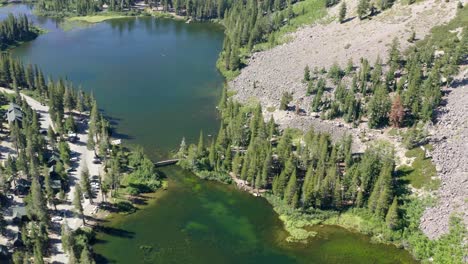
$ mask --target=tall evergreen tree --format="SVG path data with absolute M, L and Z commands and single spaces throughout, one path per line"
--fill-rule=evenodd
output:
M 398 205 L 398 201 L 396 196 L 395 198 L 394 196 L 393 201 L 386 215 L 386 223 L 389 228 L 393 230 L 394 230 L 398 229 L 399 223 Z
M 344 0 L 340 6 L 339 15 L 339 22 L 342 23 L 345 21 L 347 9 L 346 3 Z
M 77 214 L 82 218 L 83 224 L 83 225 L 87 224 L 85 222 L 84 209 L 82 204 L 83 202 L 83 200 L 81 188 L 78 184 L 77 186 L 76 184 L 75 189 L 73 203 L 76 213 Z

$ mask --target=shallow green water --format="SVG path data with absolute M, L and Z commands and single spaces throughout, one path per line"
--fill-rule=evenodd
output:
M 169 189 L 146 208 L 132 215 L 116 219 L 112 223 L 108 231 L 99 235 L 95 250 L 105 258 L 99 260 L 103 262 L 134 263 L 339 263 L 392 263 L 414 263 L 408 253 L 391 246 L 370 243 L 368 238 L 362 235 L 349 232 L 341 228 L 328 226 L 315 228 L 320 234 L 307 244 L 285 242 L 286 234 L 276 214 L 264 199 L 254 197 L 231 186 L 227 186 L 212 182 L 203 181 L 188 173 L 182 171 L 175 166 L 164 170 L 165 174 L 170 176 Z
M 217 26 L 206 24 L 188 24 L 167 20 L 158 20 L 150 18 L 133 18 L 114 20 L 65 32 L 59 29 L 55 20 L 32 16 L 29 8 L 22 4 L 0 8 L 0 19 L 10 12 L 29 13 L 34 21 L 50 31 L 37 39 L 14 50 L 13 55 L 40 66 L 53 77 L 66 76 L 75 83 L 81 83 L 84 89 L 93 92 L 104 112 L 112 117 L 118 133 L 126 142 L 140 144 L 155 158 L 165 155 L 176 147 L 183 135 L 193 142 L 202 128 L 206 134 L 214 134 L 218 125 L 215 108 L 222 84 L 222 79 L 215 68 L 215 62 L 223 40 L 222 30 Z M 414 263 L 408 253 L 391 246 L 371 244 L 367 237 L 335 227 L 318 227 L 319 235 L 307 244 L 291 244 L 285 242 L 286 234 L 279 219 L 265 199 L 254 197 L 229 186 L 203 181 L 176 167 L 170 167 L 163 170 L 169 179 L 169 189 L 158 194 L 159 198 L 149 202 L 148 207 L 132 215 L 114 219 L 107 224 L 107 231 L 99 234 L 95 249 L 99 256 L 99 263 L 113 262 L 124 263 L 391 263 Z

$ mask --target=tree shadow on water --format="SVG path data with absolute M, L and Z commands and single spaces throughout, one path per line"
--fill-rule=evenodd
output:
M 97 232 L 112 236 L 131 239 L 135 236 L 135 233 L 133 232 L 118 228 L 107 226 L 97 226 L 96 229 Z
M 117 261 L 115 260 L 109 259 L 100 254 L 96 253 L 94 255 L 94 259 L 96 263 L 103 264 L 113 263 L 117 263 Z

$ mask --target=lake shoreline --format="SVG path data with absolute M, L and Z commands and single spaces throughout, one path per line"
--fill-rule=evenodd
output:
M 216 182 L 220 184 L 226 184 L 236 186 L 236 188 L 257 198 L 265 199 L 272 208 L 278 214 L 278 218 L 283 224 L 283 228 L 289 233 L 289 237 L 285 238 L 286 242 L 293 243 L 302 243 L 307 244 L 310 238 L 314 238 L 318 232 L 307 230 L 310 228 L 325 226 L 338 226 L 350 232 L 366 236 L 374 243 L 393 246 L 398 249 L 402 249 L 411 254 L 415 261 L 417 260 L 409 249 L 403 246 L 403 241 L 374 240 L 381 235 L 377 233 L 373 234 L 361 227 L 369 224 L 367 220 L 355 214 L 349 215 L 356 218 L 356 222 L 347 223 L 339 220 L 342 214 L 349 214 L 349 212 L 325 211 L 318 210 L 325 217 L 312 218 L 308 215 L 295 209 L 286 208 L 282 201 L 273 196 L 270 190 L 257 190 L 249 186 L 243 181 L 231 175 L 232 179 L 232 183 L 228 183 L 215 179 L 210 179 L 203 177 L 198 173 L 192 172 L 194 175 L 203 180 Z M 355 224 L 359 222 L 359 226 Z
M 111 216 L 108 214 L 106 215 L 98 216 L 97 219 L 102 219 L 99 217 L 103 217 L 104 220 L 109 219 L 111 220 L 109 221 L 113 221 Z M 126 218 L 127 215 L 122 215 L 122 217 L 117 217 L 122 219 Z M 140 209 L 142 210 L 146 210 L 147 208 L 147 206 L 144 206 Z M 153 198 L 153 199 L 150 200 L 152 201 L 156 201 L 158 200 L 154 200 L 158 198 Z M 156 194 L 160 192 L 161 191 L 159 190 L 154 193 Z M 162 193 L 166 193 L 168 192 L 164 192 Z M 108 218 L 109 217 L 111 218 Z

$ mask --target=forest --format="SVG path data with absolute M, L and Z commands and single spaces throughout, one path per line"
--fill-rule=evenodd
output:
M 149 7 L 158 6 L 162 7 L 164 12 L 173 12 L 178 15 L 198 21 L 219 21 L 225 28 L 225 38 L 223 46 L 223 51 L 220 56 L 220 65 L 218 66 L 223 73 L 234 72 L 242 67 L 245 56 L 255 49 L 255 44 L 266 43 L 273 45 L 279 42 L 273 33 L 289 23 L 292 18 L 320 12 L 326 8 L 335 5 L 339 1 L 331 0 L 320 0 L 312 1 L 312 6 L 303 7 L 300 11 L 294 11 L 293 6 L 297 1 L 276 0 L 260 1 L 254 0 L 242 1 L 220 0 L 165 0 L 161 1 L 147 0 Z M 41 15 L 58 16 L 82 16 L 103 13 L 105 4 L 106 11 L 117 12 L 125 12 L 132 11 L 136 1 L 130 0 L 115 1 L 101 0 L 97 1 L 85 0 L 39 0 L 36 5 L 36 9 Z
M 0 50 L 4 50 L 10 47 L 22 42 L 29 41 L 37 37 L 39 33 L 39 29 L 33 26 L 28 20 L 27 15 L 21 15 L 17 17 L 11 14 L 9 14 L 6 19 L 2 20 L 0 23 Z
M 403 55 L 400 51 L 398 40 L 394 40 L 388 52 L 388 60 L 384 63 L 379 56 L 372 67 L 367 59 L 361 59 L 359 66 L 355 66 L 351 60 L 343 70 L 336 62 L 329 70 L 315 68 L 311 71 L 308 66 L 304 70 L 304 77 L 303 82 L 307 84 L 307 95 L 312 96 L 311 103 L 311 108 L 304 110 L 321 113 L 321 119 L 341 119 L 356 126 L 362 121 L 367 120 L 369 128 L 379 128 L 391 126 L 399 128 L 404 127 L 412 127 L 416 130 L 416 126 L 421 123 L 425 123 L 434 119 L 436 110 L 441 102 L 443 93 L 441 88 L 450 84 L 468 50 L 468 34 L 464 30 L 461 39 L 455 34 L 449 34 L 443 41 L 430 37 L 413 47 Z M 292 95 L 285 93 L 281 101 L 280 109 L 286 109 L 289 103 L 293 101 Z M 327 88 L 331 88 L 334 92 L 326 92 Z
M 8 133 L 17 155 L 8 155 L 5 165 L 0 167 L 0 201 L 6 201 L 6 195 L 11 192 L 12 186 L 28 186 L 24 191 L 28 221 L 21 224 L 20 234 L 24 247 L 17 248 L 13 255 L 13 263 L 21 263 L 33 257 L 35 263 L 44 263 L 43 257 L 50 255 L 49 234 L 52 229 L 51 214 L 57 210 L 57 205 L 66 201 L 66 194 L 70 191 L 71 179 L 69 174 L 72 169 L 71 162 L 72 153 L 66 139 L 71 132 L 76 134 L 79 120 L 89 115 L 89 124 L 87 148 L 94 151 L 95 155 L 103 162 L 105 175 L 99 175 L 104 202 L 109 192 L 112 197 L 124 197 L 128 194 L 135 195 L 144 192 L 152 192 L 161 186 L 160 176 L 155 170 L 153 162 L 139 149 L 133 151 L 110 144 L 110 135 L 112 131 L 109 123 L 100 111 L 93 96 L 73 87 L 71 83 L 60 79 L 54 82 L 50 77 L 46 80 L 41 70 L 35 65 L 24 66 L 20 61 L 12 58 L 7 54 L 0 54 L 0 86 L 13 89 L 15 94 L 0 94 L 1 105 L 16 104 L 21 109 L 22 119 L 9 123 Z M 92 263 L 92 250 L 89 243 L 93 238 L 93 232 L 87 229 L 69 230 L 64 223 L 62 239 L 66 250 L 74 253 L 69 256 L 84 263 Z M 95 196 L 91 185 L 89 171 L 85 167 L 79 176 L 80 180 L 76 185 L 73 204 L 75 208 L 75 213 L 85 221 L 82 204 L 85 196 L 91 203 Z M 40 113 L 33 110 L 19 92 L 32 96 L 48 106 L 53 125 L 45 132 L 40 125 Z M 0 231 L 4 232 L 5 224 L 2 211 L 0 215 Z M 4 114 L 1 113 L 0 130 L 4 131 Z M 126 202 L 119 200 L 123 207 Z M 7 205 L 1 202 L 2 207 Z
M 394 150 L 392 144 L 378 141 L 370 145 L 364 153 L 352 153 L 352 137 L 345 137 L 338 141 L 333 142 L 328 134 L 315 132 L 312 128 L 307 132 L 286 128 L 280 132 L 273 119 L 265 121 L 263 109 L 259 103 L 240 104 L 230 97 L 230 93 L 225 87 L 219 106 L 222 119 L 218 135 L 207 143 L 202 132 L 198 144 L 187 145 L 184 139 L 176 156 L 182 159 L 179 164 L 202 178 L 231 183 L 235 178 L 243 180 L 258 193 L 263 193 L 278 210 L 292 212 L 301 219 L 313 219 L 326 223 L 331 215 L 338 214 L 351 221 L 363 221 L 360 231 L 376 236 L 379 241 L 394 243 L 407 248 L 418 259 L 433 258 L 436 263 L 461 263 L 466 248 L 461 243 L 466 231 L 458 218 L 452 218 L 452 232 L 438 240 L 429 240 L 419 229 L 419 221 L 424 208 L 430 201 L 416 199 L 411 193 L 395 166 Z M 323 119 L 341 118 L 346 122 L 358 124 L 366 120 L 370 128 L 380 128 L 388 126 L 409 128 L 404 140 L 407 148 L 411 149 L 425 143 L 426 137 L 420 126 L 433 119 L 442 99 L 442 88 L 450 84 L 467 54 L 467 35 L 465 30 L 461 36 L 447 31 L 463 22 L 463 10 L 452 23 L 435 29 L 432 34 L 404 53 L 400 51 L 398 41 L 394 40 L 389 50 L 388 61 L 377 60 L 373 67 L 364 58 L 357 67 L 351 61 L 344 70 L 337 64 L 327 70 L 305 67 L 303 80 L 307 87 L 307 94 L 312 95 L 310 111 L 318 112 Z M 292 94 L 284 93 L 279 106 L 283 110 L 287 110 L 294 99 Z
M 300 215 L 299 219 L 305 218 L 320 222 L 328 220 L 331 215 L 347 214 L 364 222 L 363 232 L 377 236 L 381 242 L 395 243 L 401 246 L 405 245 L 417 259 L 426 259 L 432 257 L 445 263 L 461 263 L 464 250 L 462 244 L 464 228 L 457 218 L 453 219 L 453 231 L 447 236 L 439 240 L 433 241 L 424 236 L 419 229 L 419 219 L 424 209 L 424 203 L 411 196 L 405 182 L 395 168 L 393 145 L 382 142 L 375 142 L 362 154 L 352 154 L 352 140 L 347 136 L 338 142 L 332 142 L 328 134 L 316 132 L 312 129 L 304 133 L 293 129 L 279 131 L 273 119 L 265 122 L 260 105 L 242 105 L 228 98 L 224 92 L 220 105 L 222 120 L 218 135 L 210 142 L 206 142 L 202 132 L 198 144 L 186 144 L 184 139 L 175 157 L 181 158 L 179 165 L 183 168 L 190 170 L 202 178 L 230 183 L 234 177 L 243 180 L 257 192 L 264 194 L 280 210 L 288 211 L 292 209 Z M 450 248 L 450 254 L 441 253 Z M 437 248 L 436 252 L 431 247 Z

